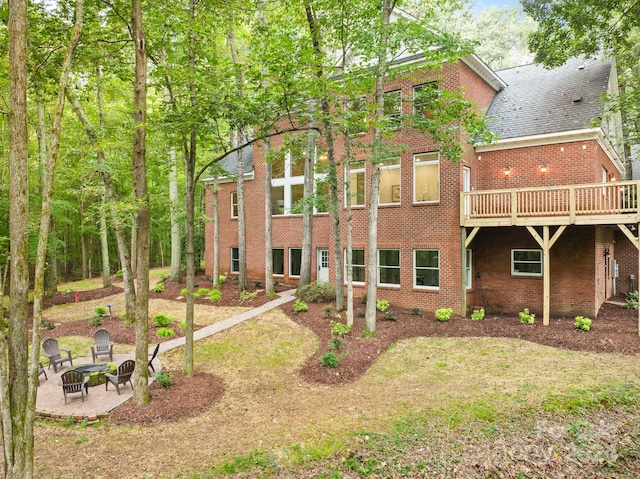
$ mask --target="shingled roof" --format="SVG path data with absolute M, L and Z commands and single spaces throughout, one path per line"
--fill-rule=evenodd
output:
M 236 176 L 238 173 L 238 152 L 235 151 L 225 156 L 219 163 L 220 168 L 225 172 L 224 174 L 231 176 Z M 252 159 L 253 155 L 253 145 L 248 145 L 243 148 L 244 164 L 244 172 L 245 174 L 253 172 L 254 168 Z
M 590 128 L 594 119 L 602 116 L 604 109 L 602 94 L 606 92 L 611 68 L 611 61 L 576 59 L 571 59 L 563 66 L 550 70 L 538 65 L 526 65 L 496 72 L 508 86 L 496 94 L 487 112 L 488 125 L 493 132 L 503 139 L 540 135 Z

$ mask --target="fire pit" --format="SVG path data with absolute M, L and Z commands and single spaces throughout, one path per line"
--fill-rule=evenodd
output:
M 69 368 L 77 371 L 89 376 L 88 386 L 91 387 L 100 385 L 105 383 L 106 381 L 105 373 L 115 374 L 117 371 L 116 365 L 111 363 L 92 363 Z

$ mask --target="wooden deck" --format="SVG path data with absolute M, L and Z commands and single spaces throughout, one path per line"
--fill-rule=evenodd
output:
M 461 226 L 475 227 L 488 226 L 514 226 L 628 224 L 640 222 L 640 213 L 637 200 L 637 194 L 640 181 L 624 181 L 603 183 L 570 185 L 547 187 L 461 192 Z

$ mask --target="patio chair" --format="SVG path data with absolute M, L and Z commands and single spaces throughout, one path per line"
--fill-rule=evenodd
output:
M 49 367 L 53 366 L 55 374 L 57 372 L 57 366 L 62 364 L 68 361 L 73 366 L 70 350 L 59 349 L 58 342 L 55 338 L 48 338 L 43 342 L 42 346 L 44 350 L 46 356 L 50 362 Z M 61 356 L 61 351 L 65 351 L 67 353 L 65 358 Z
M 38 376 L 43 375 L 44 375 L 46 381 L 48 378 L 46 374 L 45 370 L 42 363 L 40 361 L 39 365 L 39 369 Z
M 154 349 L 153 353 L 149 355 L 150 358 L 148 362 L 148 367 L 151 371 L 155 373 L 155 371 L 154 367 L 152 363 L 153 361 L 156 357 L 159 351 L 160 344 L 158 343 Z
M 88 386 L 89 376 L 74 370 L 69 370 L 62 374 L 59 384 L 62 386 L 65 400 L 65 406 L 67 403 L 67 394 L 74 393 L 81 393 L 82 402 L 84 402 L 85 391 L 88 395 Z
M 97 357 L 102 356 L 109 356 L 109 360 L 113 362 L 113 350 L 114 342 L 110 340 L 110 334 L 108 330 L 102 328 L 97 330 L 94 334 L 94 343 L 90 346 L 92 355 L 93 363 L 97 363 L 96 362 Z
M 120 394 L 119 386 L 125 384 L 126 384 L 128 381 L 133 389 L 133 384 L 131 378 L 135 368 L 135 361 L 131 360 L 127 360 L 118 366 L 117 374 L 114 375 L 107 373 L 104 375 L 107 380 L 105 384 L 106 388 L 104 389 L 108 390 L 108 384 L 111 383 L 115 386 L 119 396 Z

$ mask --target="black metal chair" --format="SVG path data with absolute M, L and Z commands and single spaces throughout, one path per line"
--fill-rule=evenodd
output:
M 110 334 L 108 330 L 102 328 L 97 330 L 94 334 L 94 343 L 90 346 L 92 355 L 93 363 L 97 363 L 96 359 L 100 356 L 109 356 L 109 360 L 113 362 L 113 350 L 114 342 L 110 340 Z
M 111 383 L 115 386 L 119 396 L 120 394 L 119 386 L 129 382 L 133 390 L 133 384 L 131 378 L 135 368 L 135 361 L 131 360 L 127 360 L 118 366 L 117 374 L 114 375 L 107 373 L 105 375 L 106 380 L 105 385 L 105 389 L 108 390 L 108 384 Z
M 71 355 L 71 351 L 62 349 L 59 348 L 58 341 L 54 338 L 48 338 L 43 342 L 42 346 L 46 356 L 50 362 L 49 367 L 53 364 L 54 372 L 57 373 L 57 366 L 62 364 L 68 361 L 73 366 Z M 62 357 L 61 350 L 66 352 L 66 357 Z
M 62 386 L 65 400 L 65 406 L 67 403 L 67 394 L 74 393 L 81 393 L 82 402 L 84 402 L 85 391 L 88 395 L 88 387 L 89 375 L 85 376 L 83 373 L 73 370 L 69 370 L 62 374 L 59 384 Z
M 159 351 L 160 344 L 158 343 L 155 348 L 152 354 L 149 355 L 150 357 L 148 364 L 148 368 L 153 372 L 155 373 L 155 371 L 154 367 L 152 363 L 153 361 L 156 357 Z

